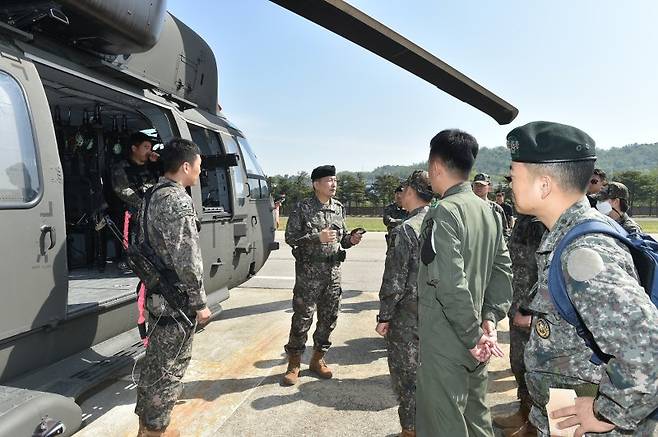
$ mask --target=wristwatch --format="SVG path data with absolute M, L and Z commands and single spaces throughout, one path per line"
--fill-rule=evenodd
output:
M 376 318 L 377 323 L 387 323 L 390 321 L 386 320 L 381 319 L 379 313 L 378 315 L 377 313 Z

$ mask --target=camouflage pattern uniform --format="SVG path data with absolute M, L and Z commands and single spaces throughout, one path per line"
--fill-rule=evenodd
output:
M 385 237 L 388 245 L 389 244 L 389 240 L 392 230 L 404 222 L 408 216 L 408 212 L 399 206 L 395 201 L 384 207 L 383 218 L 383 222 L 387 229 L 387 233 Z
M 141 206 L 142 200 L 144 193 L 158 181 L 158 176 L 159 172 L 157 166 L 153 162 L 148 162 L 143 165 L 139 165 L 135 163 L 130 159 L 125 159 L 118 162 L 113 166 L 111 176 L 113 190 L 116 195 L 126 206 L 133 213 L 137 212 Z
M 642 233 L 642 229 L 626 212 L 622 213 L 618 222 L 628 233 Z
M 494 212 L 500 217 L 503 229 L 503 236 L 507 242 L 511 234 L 511 228 L 510 223 L 506 214 L 502 207 L 494 201 L 487 199 L 487 201 L 491 207 Z
M 538 271 L 536 257 L 536 253 L 546 228 L 536 217 L 525 215 L 520 215 L 512 231 L 508 246 L 512 263 L 512 280 L 513 294 L 511 306 L 508 315 L 510 322 L 510 365 L 518 385 L 517 396 L 529 411 L 532 402 L 525 381 L 524 351 L 530 335 L 530 329 L 517 326 L 511 323 L 517 311 L 529 315 L 528 308 L 532 296 L 531 292 L 536 284 Z
M 177 314 L 160 295 L 148 292 L 147 306 L 152 324 L 146 355 L 142 361 L 135 412 L 149 429 L 156 430 L 166 428 L 170 420 L 170 414 L 182 391 L 183 386 L 181 380 L 190 361 L 194 330 L 171 316 Z M 161 176 L 155 187 L 165 184 L 173 184 L 174 186 L 162 188 L 154 192 L 148 210 L 147 229 L 140 229 L 139 237 L 142 242 L 144 232 L 148 232 L 150 244 L 166 266 L 175 270 L 180 280 L 177 286 L 188 294 L 188 308 L 183 309 L 193 322 L 197 311 L 206 307 L 206 297 L 203 285 L 203 265 L 198 233 L 199 225 L 191 198 L 182 185 Z
M 590 362 L 592 352 L 578 335 L 574 327 L 560 317 L 552 302 L 548 289 L 548 270 L 552 261 L 552 252 L 563 236 L 577 224 L 588 219 L 611 221 L 591 207 L 584 197 L 563 213 L 551 231 L 546 233 L 538 250 L 538 290 L 529 307 L 534 313 L 530 338 L 525 354 L 527 385 L 534 402 L 530 419 L 544 437 L 549 435 L 548 422 L 545 408 L 549 395 L 549 388 L 574 388 L 578 394 L 584 388 L 598 388 L 598 394 L 594 403 L 594 412 L 619 427 L 613 431 L 596 435 L 615 436 L 625 435 L 646 436 L 658 435 L 657 421 L 646 419 L 658 406 L 658 311 L 639 284 L 636 270 L 628 250 L 611 237 L 595 234 L 583 235 L 566 247 L 560 260 L 568 293 L 574 305 L 602 351 L 613 356 L 607 364 L 597 366 Z
M 294 311 L 288 343 L 284 348 L 289 355 L 301 353 L 305 350 L 305 345 L 308 331 L 311 327 L 316 306 L 318 319 L 315 332 L 313 336 L 315 351 L 326 352 L 331 345 L 329 337 L 336 325 L 342 291 L 340 282 L 341 278 L 340 265 L 346 253 L 340 248 L 351 248 L 350 236 L 345 224 L 345 209 L 339 201 L 332 199 L 325 206 L 314 196 L 298 203 L 289 216 L 285 233 L 285 242 L 293 248 L 296 280 L 294 285 L 292 306 Z M 319 233 L 326 228 L 336 230 L 338 235 L 336 243 L 321 243 Z
M 398 411 L 400 422 L 403 429 L 411 430 L 415 429 L 415 410 L 416 374 L 418 363 L 418 311 L 417 280 L 419 257 L 419 235 L 423 220 L 429 209 L 427 206 L 412 211 L 409 217 L 402 225 L 395 228 L 390 235 L 390 244 L 387 253 L 382 284 L 379 295 L 380 301 L 379 320 L 389 322 L 389 330 L 386 338 L 388 347 L 388 363 L 393 386 L 400 405 Z

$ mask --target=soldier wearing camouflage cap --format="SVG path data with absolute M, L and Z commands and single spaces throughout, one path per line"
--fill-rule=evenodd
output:
M 491 179 L 489 175 L 485 173 L 479 173 L 474 176 L 472 187 L 475 194 L 488 203 L 492 210 L 499 216 L 503 226 L 503 230 L 505 238 L 508 239 L 511 233 L 511 224 L 505 212 L 501 206 L 488 198 L 488 194 L 491 190 Z
M 533 313 L 530 338 L 525 352 L 526 380 L 533 404 L 529 419 L 543 437 L 550 433 L 546 408 L 551 388 L 573 389 L 577 395 L 575 405 L 551 412 L 551 417 L 557 421 L 559 429 L 574 427 L 577 437 L 589 432 L 604 436 L 632 435 L 637 436 L 656 435 L 658 422 L 648 418 L 658 407 L 658 311 L 641 285 L 630 252 L 613 238 L 602 234 L 587 234 L 576 239 L 566 246 L 560 259 L 553 259 L 552 252 L 570 229 L 588 219 L 611 223 L 611 219 L 592 208 L 585 196 L 596 158 L 594 140 L 582 130 L 562 124 L 547 122 L 533 122 L 513 130 L 506 136 L 512 159 L 511 169 L 512 187 L 518 212 L 535 215 L 548 229 L 537 251 L 538 279 L 536 292 L 527 308 Z M 592 351 L 569 323 L 562 318 L 553 303 L 548 286 L 548 271 L 551 263 L 560 263 L 568 294 L 583 322 L 603 352 L 613 357 L 606 364 L 598 365 L 591 362 Z
M 618 223 L 629 233 L 642 233 L 640 226 L 634 220 L 630 218 L 627 212 L 629 208 L 629 192 L 627 187 L 623 184 L 619 182 L 610 182 L 597 194 L 596 199 L 597 200 L 596 207 L 601 213 L 610 217 Z
M 398 412 L 402 431 L 401 437 L 415 437 L 416 373 L 418 365 L 418 323 L 417 280 L 419 257 L 419 237 L 420 229 L 433 196 L 427 172 L 418 170 L 412 173 L 404 183 L 400 201 L 403 208 L 409 211 L 409 217 L 391 232 L 380 293 L 380 309 L 377 319 L 376 331 L 387 339 L 388 362 L 393 388 L 398 398 L 399 406 Z

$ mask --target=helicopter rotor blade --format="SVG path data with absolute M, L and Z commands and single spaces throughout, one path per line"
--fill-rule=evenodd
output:
M 399 66 L 430 83 L 449 94 L 489 115 L 500 124 L 508 124 L 518 115 L 518 109 L 425 50 L 366 14 L 342 0 L 269 0 L 274 3 L 331 31 Z

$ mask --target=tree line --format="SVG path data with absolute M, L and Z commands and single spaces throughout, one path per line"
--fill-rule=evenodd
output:
M 635 144 L 627 146 L 597 151 L 597 167 L 602 169 L 607 173 L 609 181 L 619 181 L 629 188 L 631 207 L 648 207 L 650 212 L 658 210 L 658 143 L 652 144 Z M 393 201 L 395 187 L 416 169 L 426 169 L 426 162 L 404 166 L 396 165 L 381 166 L 370 172 L 338 172 L 337 198 L 350 208 L 357 207 L 382 207 Z M 476 161 L 476 165 L 472 175 L 480 172 L 492 175 L 493 191 L 501 190 L 508 193 L 507 198 L 511 200 L 510 191 L 504 179 L 508 173 L 510 162 L 508 149 L 502 147 L 481 149 Z M 268 178 L 274 196 L 285 193 L 287 200 L 283 208 L 284 212 L 298 201 L 313 194 L 310 176 L 306 171 L 291 175 L 276 175 Z

